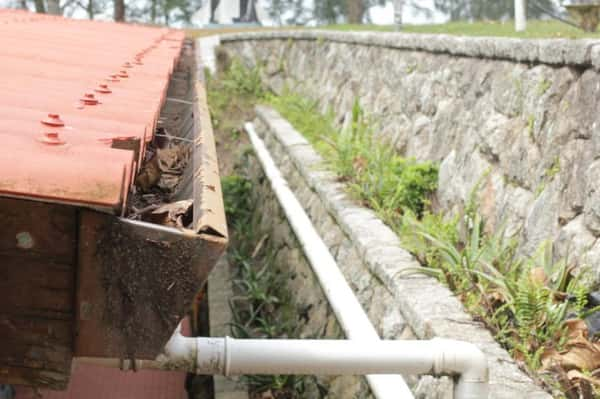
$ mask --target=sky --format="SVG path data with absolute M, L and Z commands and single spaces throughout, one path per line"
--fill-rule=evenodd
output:
M 438 13 L 433 13 L 432 18 L 428 19 L 424 16 L 414 12 L 414 10 L 410 7 L 405 7 L 403 11 L 403 19 L 404 23 L 411 24 L 436 23 L 443 23 L 448 19 L 444 14 Z M 393 15 L 394 15 L 392 2 L 388 1 L 385 6 L 378 6 L 372 7 L 369 11 L 372 22 L 376 24 L 389 25 L 393 24 Z M 12 7 L 16 1 L 14 0 L 0 0 L 0 8 Z M 86 18 L 86 14 L 83 10 L 79 10 L 72 16 L 75 18 Z M 432 8 L 433 0 L 421 0 L 423 7 Z

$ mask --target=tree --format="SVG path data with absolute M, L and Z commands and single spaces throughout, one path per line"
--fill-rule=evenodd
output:
M 286 10 L 287 10 L 287 6 L 288 2 L 284 0 L 272 0 L 268 6 L 267 9 L 270 18 L 271 18 L 275 21 L 277 25 L 282 25 L 282 17 Z
M 35 9 L 37 13 L 44 13 L 46 12 L 45 5 L 43 0 L 34 0 Z
M 514 0 L 498 0 L 494 1 L 484 0 L 434 0 L 434 7 L 438 10 L 448 15 L 452 21 L 461 20 L 496 20 L 512 18 L 514 14 Z M 552 0 L 530 0 L 547 10 L 553 12 L 557 12 L 556 3 Z M 531 18 L 538 18 L 544 15 L 539 8 L 528 7 L 528 13 Z
M 345 14 L 345 9 L 346 5 L 344 0 L 315 0 L 313 12 L 313 17 L 316 22 L 320 24 L 326 23 L 327 24 L 332 24 L 340 22 L 340 20 Z
M 351 24 L 362 24 L 363 20 L 366 9 L 366 4 L 361 0 L 346 0 L 346 10 L 347 22 Z
M 47 13 L 49 14 L 58 15 L 62 15 L 62 10 L 60 6 L 60 0 L 47 0 Z
M 114 0 L 114 20 L 120 22 L 124 22 L 125 20 L 125 7 L 124 0 Z

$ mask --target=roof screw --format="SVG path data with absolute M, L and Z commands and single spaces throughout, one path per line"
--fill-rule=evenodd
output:
M 143 65 L 143 63 L 140 58 L 141 57 L 136 57 L 136 60 L 135 58 L 134 64 L 139 65 Z
M 45 144 L 52 145 L 62 145 L 67 143 L 60 137 L 59 133 L 55 132 L 45 132 L 39 137 L 39 141 Z
M 98 100 L 92 92 L 86 92 L 82 98 L 80 99 L 84 104 L 89 105 L 96 105 L 98 104 Z
M 128 78 L 129 76 L 126 70 L 123 70 L 119 71 L 119 72 L 117 76 L 123 78 Z
M 130 62 L 126 62 L 121 66 L 124 68 L 133 68 L 133 66 Z
M 96 89 L 95 90 L 96 92 L 104 94 L 108 94 L 112 92 L 112 91 L 108 86 L 108 84 L 104 83 L 100 83 Z
M 111 82 L 119 82 L 120 80 L 118 75 L 116 74 L 111 74 L 104 80 Z
M 54 113 L 49 113 L 46 118 L 42 119 L 40 123 L 50 126 L 58 127 L 62 127 L 65 125 L 58 114 Z

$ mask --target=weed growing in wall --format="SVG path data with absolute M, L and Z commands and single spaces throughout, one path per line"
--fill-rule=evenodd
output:
M 564 259 L 554 260 L 552 254 L 552 246 L 548 243 L 543 244 L 533 256 L 525 257 L 517 256 L 517 240 L 507 236 L 502 228 L 494 233 L 485 233 L 483 219 L 473 206 L 464 216 L 448 219 L 437 215 L 425 214 L 420 220 L 411 213 L 404 213 L 400 235 L 404 246 L 416 255 L 423 267 L 410 272 L 420 272 L 437 277 L 454 291 L 476 319 L 484 322 L 499 342 L 509 350 L 515 359 L 522 362 L 531 370 L 539 370 L 538 377 L 551 387 L 562 391 L 577 390 L 568 379 L 556 380 L 557 375 L 573 369 L 583 373 L 588 366 L 597 367 L 597 345 L 588 340 L 584 319 L 587 313 L 597 310 L 588 308 L 588 289 L 580 282 L 584 272 L 577 275 L 570 273 L 573 269 Z
M 206 74 L 208 87 L 207 98 L 211 113 L 212 122 L 214 129 L 226 135 L 230 135 L 235 139 L 239 138 L 243 122 L 252 119 L 254 114 L 253 108 L 257 101 L 265 96 L 266 92 L 262 83 L 259 67 L 248 68 L 236 59 L 231 60 L 220 61 L 226 64 L 226 69 L 217 76 Z
M 399 156 L 392 147 L 373 139 L 373 123 L 365 115 L 358 102 L 354 103 L 350 119 L 342 129 L 335 128 L 332 114 L 323 115 L 318 110 L 318 104 L 295 93 L 287 91 L 280 96 L 268 96 L 267 101 L 314 145 L 341 180 L 348 183 L 351 193 L 357 198 L 373 209 L 386 221 L 391 225 L 397 224 L 404 211 L 409 210 L 421 216 L 429 201 L 429 197 L 436 191 L 438 170 L 435 164 L 428 162 L 420 162 Z

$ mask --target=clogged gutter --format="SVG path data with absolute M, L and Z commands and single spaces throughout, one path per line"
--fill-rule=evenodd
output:
M 153 136 L 153 140 L 148 145 L 145 152 L 144 161 L 135 180 L 135 184 L 127 212 L 127 217 L 132 220 L 138 220 L 181 229 L 191 229 L 193 220 L 193 199 L 182 193 L 186 168 L 191 167 L 192 153 L 192 141 L 187 130 L 193 127 L 193 123 L 186 123 L 186 118 L 193 118 L 193 113 L 189 111 L 193 104 L 189 101 L 193 88 L 193 73 L 194 63 L 192 57 L 184 55 L 180 62 L 180 68 L 189 73 L 186 78 L 172 79 L 169 91 L 172 96 L 165 106 L 158 121 L 158 126 Z
M 192 213 L 193 199 L 186 199 L 173 202 L 174 196 L 183 179 L 183 173 L 191 158 L 191 144 L 177 138 L 169 139 L 163 136 L 165 129 L 159 128 L 155 139 L 148 147 L 145 157 L 146 161 L 136 179 L 135 191 L 129 209 L 128 219 L 140 220 L 177 228 L 190 228 L 193 220 Z

